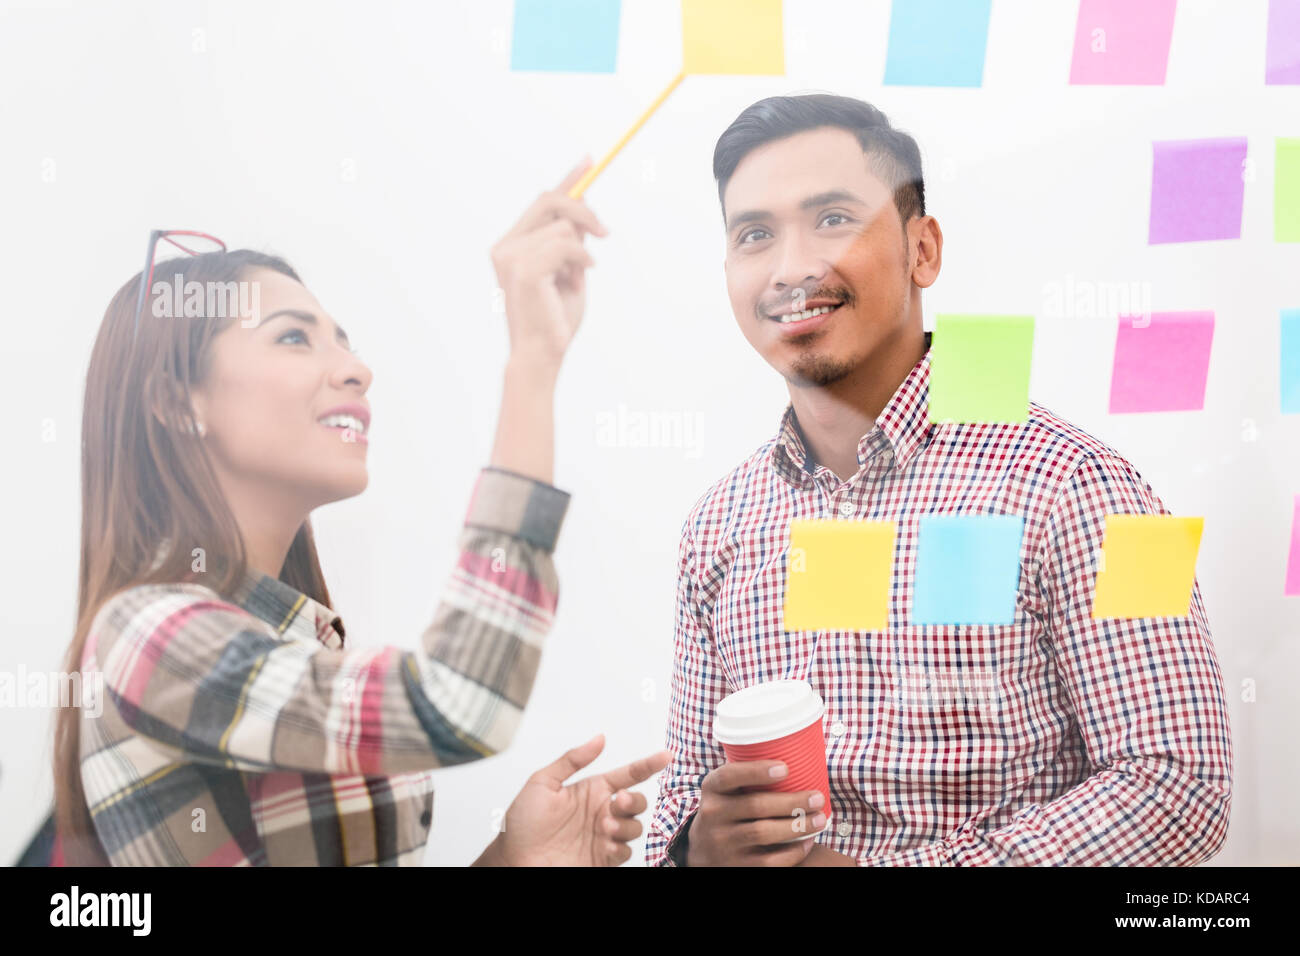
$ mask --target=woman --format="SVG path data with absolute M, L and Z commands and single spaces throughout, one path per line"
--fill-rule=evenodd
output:
M 333 611 L 314 547 L 309 516 L 317 506 L 360 493 L 367 483 L 370 371 L 348 346 L 347 337 L 283 260 L 246 250 L 213 252 L 158 264 L 159 282 L 256 283 L 259 315 L 188 318 L 162 316 L 152 287 L 143 311 L 136 308 L 143 273 L 122 287 L 109 305 L 90 360 L 83 417 L 83 509 L 78 622 L 65 670 L 83 673 L 83 706 L 59 709 L 55 746 L 56 818 L 64 861 L 76 865 L 419 865 L 432 813 L 431 769 L 491 756 L 509 745 L 531 689 L 558 592 L 551 556 L 569 497 L 551 485 L 554 380 L 585 306 L 585 233 L 608 234 L 584 203 L 566 197 L 587 163 L 537 200 L 492 252 L 505 300 L 511 347 L 492 462 L 479 475 L 461 534 L 459 563 L 418 649 L 354 647 Z M 629 857 L 646 799 L 624 791 L 664 767 L 666 752 L 565 787 L 564 780 L 599 755 L 599 736 L 532 775 L 476 865 L 616 865 Z

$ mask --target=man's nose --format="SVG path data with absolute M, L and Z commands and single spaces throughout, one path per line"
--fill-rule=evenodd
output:
M 772 279 L 774 288 L 784 289 L 820 280 L 826 273 L 828 265 L 817 253 L 812 242 L 802 232 L 796 231 L 778 240 L 777 256 Z

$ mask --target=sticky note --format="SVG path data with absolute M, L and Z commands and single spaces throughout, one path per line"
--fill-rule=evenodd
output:
M 1281 410 L 1283 414 L 1293 414 L 1300 413 L 1300 308 L 1281 310 L 1280 347 L 1280 380 Z
M 932 339 L 928 422 L 997 423 L 1025 422 L 1028 416 L 1028 387 L 1032 354 L 1033 316 L 938 314 Z
M 1300 84 L 1300 0 L 1270 0 L 1268 9 L 1265 66 L 1265 83 L 1269 85 Z
M 1276 242 L 1300 242 L 1300 138 L 1277 138 L 1275 147 L 1274 238 Z
M 1295 497 L 1292 519 L 1290 545 L 1284 592 L 1285 596 L 1295 596 L 1300 595 L 1300 494 Z
M 687 74 L 785 74 L 782 0 L 682 0 L 683 68 Z
M 813 519 L 791 520 L 783 626 L 786 631 L 813 629 L 852 630 L 880 630 L 887 625 L 896 529 L 893 521 L 856 521 Z
M 1203 527 L 1203 518 L 1142 514 L 1106 514 L 1102 553 L 1095 579 L 1092 618 L 1186 616 L 1190 611 L 1197 555 Z
M 1081 0 L 1076 25 L 1069 79 L 1070 84 L 1099 85 L 1164 85 L 1177 0 Z
M 891 7 L 887 56 L 884 85 L 954 87 L 978 87 L 982 85 L 991 0 L 895 0 Z
M 540 71 L 614 73 L 616 64 L 621 6 L 621 0 L 515 0 L 512 37 L 511 70 Z
M 1247 150 L 1247 138 L 1236 138 L 1153 142 L 1154 154 L 1148 244 L 1240 238 L 1244 189 L 1243 173 Z
M 1019 557 L 1024 521 L 1020 515 L 925 515 L 920 518 L 917 556 L 910 623 L 914 625 L 949 624 L 1008 624 L 1013 623 L 1020 570 Z
M 1211 311 L 1154 312 L 1147 316 L 1120 316 L 1112 370 L 1109 411 L 1113 413 L 1196 410 L 1203 409 L 1215 314 Z

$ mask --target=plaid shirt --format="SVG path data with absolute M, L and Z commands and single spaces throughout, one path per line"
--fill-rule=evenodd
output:
M 1025 424 L 926 424 L 931 352 L 926 351 L 858 445 L 859 471 L 847 482 L 809 460 L 790 406 L 776 436 L 699 499 L 683 526 L 679 555 L 674 661 L 667 742 L 674 759 L 663 773 L 645 850 L 648 865 L 679 865 L 704 776 L 726 760 L 711 731 L 716 705 L 725 695 L 760 681 L 805 678 L 824 697 L 832 821 L 817 841 L 866 865 L 1192 865 L 1210 858 L 1224 842 L 1229 817 L 1232 752 L 1225 693 L 1197 581 L 1188 617 L 1092 620 L 1094 570 L 1108 513 L 1168 514 L 1141 474 L 1113 449 L 1034 402 Z M 782 616 L 791 518 L 894 520 L 898 524 L 888 629 L 876 631 L 783 631 Z M 929 514 L 1009 514 L 1025 516 L 1015 614 L 1010 625 L 910 626 L 920 517 Z M 990 694 L 925 696 L 930 686 L 984 686 Z
M 559 589 L 551 556 L 570 497 L 563 490 L 492 467 L 480 472 L 461 535 L 459 560 L 432 620 L 414 652 L 393 646 L 345 649 L 342 621 L 332 611 L 276 579 L 251 573 L 230 601 L 197 584 L 142 585 L 122 592 L 103 605 L 91 626 L 82 664 L 88 679 L 103 672 L 102 715 L 82 710 L 81 739 L 82 782 L 99 839 L 113 865 L 421 865 L 432 816 L 432 770 L 494 755 L 510 743 L 532 688 L 544 637 L 551 625 Z

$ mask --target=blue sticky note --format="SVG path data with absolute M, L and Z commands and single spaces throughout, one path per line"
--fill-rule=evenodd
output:
M 957 87 L 978 87 L 982 85 L 991 0 L 895 0 L 891 8 L 887 59 L 884 84 L 894 85 Z
M 1300 413 L 1300 308 L 1281 310 L 1280 372 L 1281 410 L 1283 414 L 1293 414 Z
M 621 0 L 515 0 L 512 42 L 511 70 L 527 71 L 614 73 L 616 64 L 621 6 Z
M 918 551 L 910 623 L 914 625 L 949 624 L 1011 624 L 1014 618 L 1020 568 L 1019 557 L 1024 521 L 1021 515 L 923 515 L 920 520 Z

